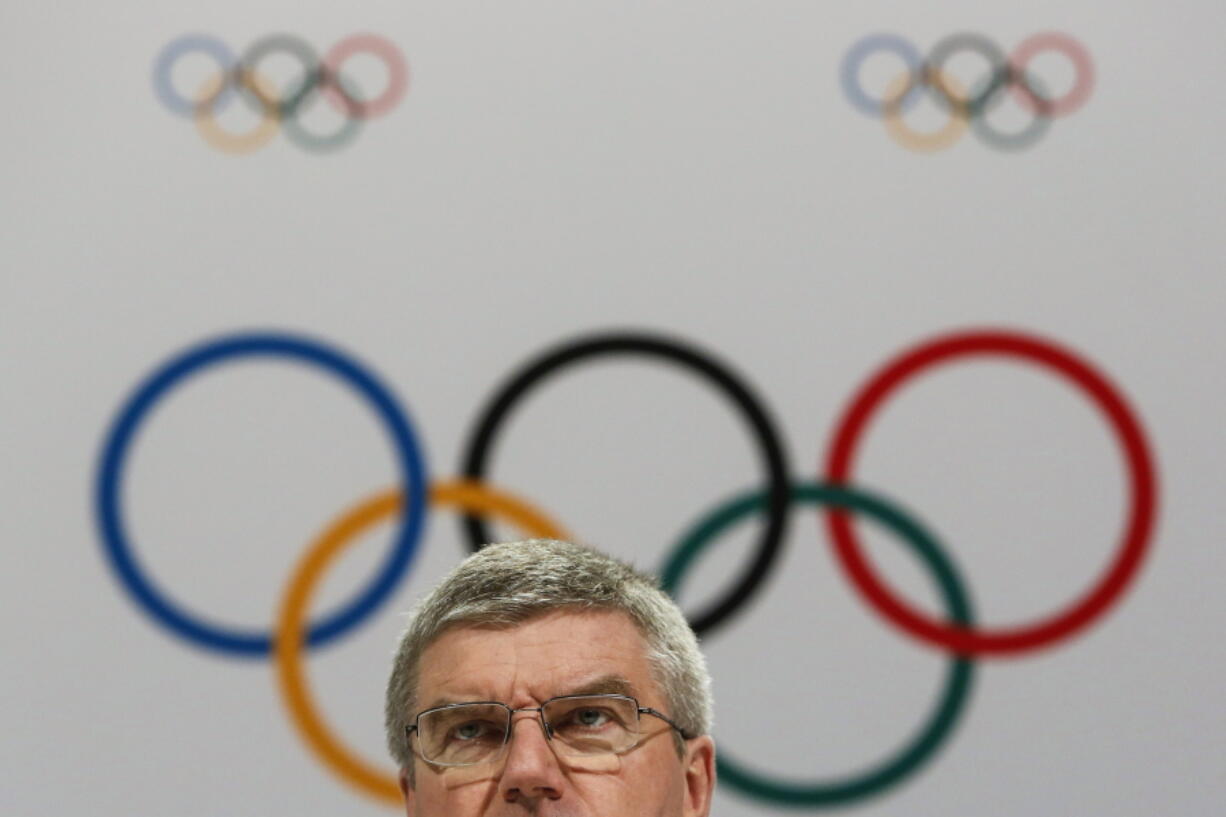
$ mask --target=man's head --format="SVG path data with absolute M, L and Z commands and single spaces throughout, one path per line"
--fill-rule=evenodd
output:
M 707 814 L 714 781 L 710 681 L 693 633 L 675 604 L 648 577 L 594 550 L 549 539 L 489 546 L 463 563 L 420 603 L 400 646 L 388 687 L 386 717 L 389 748 L 399 764 L 409 817 L 487 817 L 536 814 L 559 817 L 696 817 Z M 486 702 L 484 707 L 458 709 L 452 704 Z

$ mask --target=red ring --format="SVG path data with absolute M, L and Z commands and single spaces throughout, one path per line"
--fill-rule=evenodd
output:
M 1123 397 L 1105 378 L 1071 353 L 1045 340 L 1012 332 L 987 330 L 956 333 L 934 339 L 905 352 L 876 373 L 851 401 L 836 430 L 826 463 L 829 483 L 848 485 L 855 448 L 872 415 L 896 386 L 928 367 L 954 358 L 972 355 L 999 355 L 1018 358 L 1046 367 L 1080 388 L 1106 417 L 1116 435 L 1128 465 L 1130 480 L 1130 512 L 1117 558 L 1091 592 L 1057 614 L 1022 626 L 990 631 L 944 624 L 933 620 L 898 599 L 880 582 L 863 556 L 846 510 L 831 508 L 826 511 L 827 527 L 840 563 L 860 593 L 889 621 L 921 640 L 963 655 L 1012 655 L 1054 644 L 1090 624 L 1118 599 L 1134 577 L 1146 553 L 1156 513 L 1156 476 L 1145 434 Z
M 1026 39 L 1015 48 L 1008 62 L 1016 78 L 1024 78 L 1027 65 L 1039 53 L 1049 50 L 1055 50 L 1065 55 L 1074 64 L 1077 74 L 1077 79 L 1072 89 L 1060 97 L 1049 100 L 1038 97 L 1023 79 L 1012 84 L 1015 95 L 1021 104 L 1030 112 L 1052 117 L 1069 114 L 1081 107 L 1088 99 L 1093 88 L 1095 77 L 1094 65 L 1087 50 L 1076 38 L 1059 32 L 1041 32 Z
M 388 83 L 382 94 L 371 100 L 347 100 L 337 82 L 325 83 L 325 94 L 338 110 L 347 115 L 353 115 L 356 109 L 358 118 L 367 119 L 385 114 L 395 106 L 407 91 L 409 80 L 409 71 L 406 61 L 394 43 L 375 34 L 365 33 L 352 35 L 336 43 L 325 56 L 324 63 L 331 76 L 338 76 L 341 64 L 354 54 L 364 52 L 375 54 L 383 60 L 388 69 Z

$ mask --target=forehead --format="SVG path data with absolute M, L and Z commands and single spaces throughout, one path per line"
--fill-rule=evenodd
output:
M 646 642 L 630 617 L 621 611 L 557 610 L 510 627 L 457 626 L 448 630 L 425 649 L 421 658 L 418 688 L 418 710 L 442 703 L 470 700 L 498 700 L 518 706 L 580 691 L 597 680 L 615 678 L 627 681 L 628 691 L 645 703 L 659 703 L 648 663 Z

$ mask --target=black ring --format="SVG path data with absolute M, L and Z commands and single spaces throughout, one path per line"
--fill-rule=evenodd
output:
M 691 619 L 690 624 L 698 635 L 714 629 L 740 608 L 758 590 L 778 556 L 789 516 L 790 486 L 785 455 L 773 423 L 762 403 L 735 374 L 707 352 L 680 340 L 644 332 L 620 331 L 586 336 L 564 342 L 548 350 L 515 371 L 487 403 L 476 424 L 460 471 L 469 479 L 480 481 L 486 476 L 486 463 L 496 430 L 524 394 L 541 380 L 566 366 L 591 357 L 629 354 L 646 355 L 679 364 L 702 376 L 735 403 L 757 441 L 766 475 L 767 521 L 749 570 L 723 598 Z M 490 535 L 481 516 L 465 515 L 460 523 L 474 553 L 490 541 Z
M 926 64 L 930 79 L 930 87 L 960 116 L 971 118 L 982 114 L 985 107 L 994 94 L 1007 83 L 1009 76 L 1009 60 L 1000 47 L 986 37 L 972 33 L 964 32 L 947 36 L 937 43 L 930 52 Z M 971 84 L 972 90 L 967 98 L 960 98 L 946 86 L 943 72 L 945 63 L 956 53 L 964 50 L 977 53 L 986 60 L 990 68 L 987 81 L 981 80 Z
M 294 115 L 306 96 L 321 84 L 322 76 L 322 65 L 313 47 L 300 37 L 288 34 L 274 34 L 265 37 L 252 44 L 241 57 L 236 67 L 237 86 L 244 96 L 250 91 L 262 105 L 275 110 L 282 119 Z M 303 66 L 303 75 L 300 81 L 293 86 L 287 98 L 267 99 L 254 81 L 254 72 L 259 62 L 270 54 L 279 51 L 284 51 L 291 55 Z

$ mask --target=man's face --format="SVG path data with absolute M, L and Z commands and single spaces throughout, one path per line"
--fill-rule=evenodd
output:
M 408 817 L 706 817 L 714 781 L 714 745 L 708 736 L 687 741 L 684 756 L 678 756 L 672 730 L 662 720 L 643 715 L 644 739 L 638 746 L 606 763 L 569 762 L 556 756 L 535 712 L 520 712 L 513 716 L 510 743 L 502 760 L 483 767 L 439 768 L 417 759 L 413 784 L 402 774 Z M 537 707 L 552 697 L 614 689 L 593 689 L 611 685 L 638 699 L 640 705 L 672 715 L 650 673 L 644 640 L 630 618 L 622 612 L 559 610 L 508 629 L 461 627 L 448 631 L 423 652 L 418 690 L 419 711 L 444 702 L 500 701 L 513 708 Z

